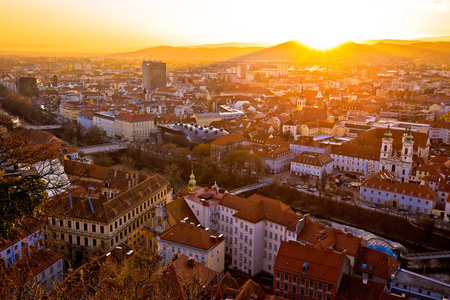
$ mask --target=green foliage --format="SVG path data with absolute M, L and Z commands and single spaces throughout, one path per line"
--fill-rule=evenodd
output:
M 31 123 L 36 123 L 45 125 L 53 123 L 52 119 L 47 115 L 36 105 L 35 105 L 31 99 L 22 96 L 18 96 L 11 93 L 5 87 L 0 85 L 0 106 L 5 110 L 16 116 L 22 117 L 27 121 Z
M 211 144 L 207 143 L 203 143 L 198 145 L 193 148 L 193 155 L 197 156 L 195 157 L 204 158 L 209 157 L 211 153 Z
M 37 176 L 32 175 L 24 177 L 4 176 L 4 171 L 0 171 L 0 213 L 1 217 L 0 228 L 0 236 L 6 237 L 11 229 L 20 225 L 25 218 L 34 218 L 41 214 L 40 206 L 47 199 L 46 186 L 45 182 Z

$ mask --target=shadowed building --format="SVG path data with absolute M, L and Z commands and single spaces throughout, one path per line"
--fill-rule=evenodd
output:
M 166 86 L 166 64 L 161 62 L 153 61 L 143 61 L 142 66 L 143 81 L 144 87 L 147 91 L 154 90 L 158 87 L 162 86 Z

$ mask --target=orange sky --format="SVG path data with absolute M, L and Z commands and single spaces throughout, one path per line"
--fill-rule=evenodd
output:
M 292 40 L 298 40 L 312 46 L 324 48 L 346 40 L 360 41 L 366 39 L 381 39 L 385 38 L 408 39 L 420 37 L 450 34 L 450 0 L 295 0 L 289 1 L 199 0 L 43 0 L 0 0 L 0 46 L 7 44 L 17 44 L 34 45 L 38 50 L 50 49 L 67 52 L 110 52 L 127 51 L 157 45 L 194 45 L 210 43 L 241 42 L 265 42 L 274 44 Z

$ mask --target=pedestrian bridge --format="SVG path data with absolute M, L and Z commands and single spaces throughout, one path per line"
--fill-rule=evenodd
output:
M 86 155 L 90 155 L 98 153 L 112 152 L 122 150 L 127 148 L 127 144 L 104 144 L 100 145 L 90 146 L 82 148 L 78 148 L 76 149 Z
M 254 184 L 246 186 L 230 191 L 229 193 L 233 195 L 237 195 L 242 193 L 258 189 L 270 184 L 272 181 L 273 180 L 268 180 L 268 181 L 261 183 Z
M 27 129 L 42 130 L 47 130 L 58 129 L 62 127 L 63 126 L 59 124 L 56 124 L 52 125 L 26 125 L 23 127 Z
M 438 252 L 434 252 L 414 253 L 405 253 L 401 252 L 400 255 L 401 258 L 407 260 L 418 260 L 433 259 L 446 258 L 450 258 L 450 251 L 439 251 Z

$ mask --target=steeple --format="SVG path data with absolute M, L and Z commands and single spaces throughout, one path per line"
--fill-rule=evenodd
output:
M 390 131 L 390 123 L 388 123 L 387 130 L 385 134 L 384 133 L 384 138 L 382 139 L 387 140 L 391 140 L 392 138 L 392 133 Z
M 380 158 L 385 159 L 392 157 L 393 147 L 393 143 L 392 134 L 390 131 L 390 124 L 389 122 L 386 133 L 385 132 L 384 137 L 382 140 L 382 144 L 380 154 Z
M 411 143 L 413 138 L 411 130 L 411 122 L 410 125 L 406 133 L 406 134 L 404 142 L 406 142 Z
M 191 194 L 195 194 L 196 192 L 196 183 L 195 176 L 193 172 L 193 165 L 191 165 L 191 171 L 190 180 L 188 186 L 188 193 Z

